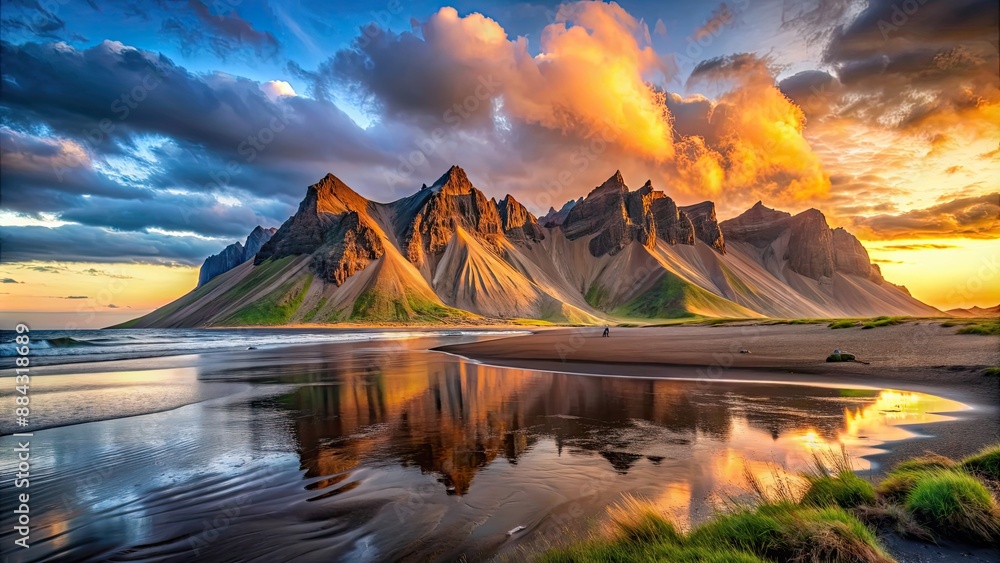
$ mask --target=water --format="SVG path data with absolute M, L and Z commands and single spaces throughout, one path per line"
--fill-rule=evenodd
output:
M 37 431 L 32 439 L 32 549 L 13 551 L 10 512 L 0 513 L 0 545 L 11 562 L 52 559 L 183 560 L 262 560 L 353 561 L 482 559 L 498 555 L 520 560 L 543 544 L 599 527 L 607 507 L 628 493 L 653 501 L 684 527 L 705 519 L 721 499 L 740 494 L 747 471 L 767 483 L 808 468 L 814 453 L 847 446 L 859 470 L 868 467 L 863 458 L 887 441 L 914 438 L 903 425 L 946 419 L 937 413 L 963 409 L 961 404 L 921 393 L 772 384 L 724 383 L 597 377 L 490 367 L 425 349 L 432 344 L 475 338 L 455 336 L 425 340 L 365 341 L 349 346 L 331 345 L 208 354 L 194 367 L 153 370 L 128 375 L 103 373 L 36 378 L 37 410 L 55 409 L 51 424 L 62 424 L 102 403 L 95 421 Z M 151 385 L 184 389 L 191 404 L 129 418 L 110 418 L 116 401 Z M 3 481 L 0 493 L 7 500 L 14 492 L 10 481 Z M 5 455 L 0 470 L 9 476 L 14 468 Z M 0 446 L 8 452 L 14 439 L 5 435 Z
M 61 331 L 45 330 L 31 331 L 29 347 L 33 365 L 44 365 L 155 357 L 225 350 L 245 349 L 249 347 L 272 348 L 301 344 L 405 339 L 430 336 L 514 335 L 527 332 L 512 330 L 439 330 L 421 331 L 368 329 L 334 330 L 291 329 L 285 330 L 260 329 L 105 329 Z M 13 331 L 0 331 L 0 357 L 11 357 L 17 355 L 15 337 L 19 335 Z

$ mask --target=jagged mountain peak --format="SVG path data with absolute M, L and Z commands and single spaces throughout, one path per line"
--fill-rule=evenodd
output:
M 446 195 L 465 195 L 471 192 L 474 188 L 465 171 L 457 165 L 452 165 L 431 187 L 434 191 Z
M 587 198 L 607 193 L 626 193 L 629 191 L 626 185 L 620 170 L 616 170 L 614 174 L 603 183 L 588 194 Z
M 538 219 L 539 223 L 546 227 L 553 227 L 561 225 L 564 222 L 572 208 L 584 201 L 584 197 L 581 197 L 575 200 L 572 199 L 568 201 L 557 211 L 554 207 L 550 207 L 550 211 Z
M 308 188 L 306 198 L 302 203 L 315 202 L 315 208 L 317 212 L 324 213 L 338 214 L 348 211 L 362 212 L 367 209 L 369 201 L 351 188 L 332 173 L 328 173 L 319 181 Z

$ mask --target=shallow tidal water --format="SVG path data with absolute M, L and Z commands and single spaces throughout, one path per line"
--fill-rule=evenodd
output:
M 962 404 L 921 393 L 765 383 L 707 382 L 587 376 L 486 366 L 425 348 L 452 340 L 375 341 L 206 355 L 195 366 L 135 372 L 34 377 L 33 409 L 48 411 L 51 425 L 78 423 L 35 431 L 31 441 L 31 549 L 14 549 L 11 512 L 0 514 L 0 537 L 5 561 L 38 561 L 55 559 L 337 561 L 525 559 L 525 555 L 601 526 L 607 508 L 628 493 L 654 502 L 685 527 L 709 517 L 720 502 L 744 493 L 748 471 L 767 484 L 811 467 L 814 454 L 847 449 L 859 471 L 884 442 L 915 438 L 904 425 L 946 419 L 938 413 L 963 409 Z M 13 499 L 13 482 L 0 482 L 1 498 Z M 14 447 L 13 436 L 0 437 L 5 452 Z M 7 455 L 0 467 L 6 476 L 14 471 Z M 193 403 L 178 407 L 162 396 Z

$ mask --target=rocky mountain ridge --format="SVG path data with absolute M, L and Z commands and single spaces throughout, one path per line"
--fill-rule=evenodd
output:
M 209 256 L 203 263 L 199 272 L 198 288 L 217 276 L 227 272 L 240 265 L 252 259 L 277 230 L 275 227 L 266 229 L 258 225 L 251 232 L 247 237 L 244 243 L 237 242 L 224 248 L 219 254 Z
M 713 202 L 681 206 L 649 182 L 631 191 L 619 171 L 584 196 L 538 219 L 510 194 L 498 201 L 477 190 L 461 167 L 453 166 L 430 186 L 425 185 L 407 197 L 390 203 L 371 202 L 331 174 L 309 187 L 297 211 L 263 244 L 251 263 L 243 263 L 178 300 L 136 321 L 135 326 L 182 326 L 361 322 L 426 324 L 484 322 L 521 317 L 558 323 L 591 324 L 633 319 L 658 319 L 697 315 L 735 317 L 817 317 L 892 314 L 932 314 L 937 311 L 883 280 L 859 241 L 842 229 L 831 229 L 822 213 L 813 209 L 794 215 L 757 205 L 737 217 L 719 223 Z

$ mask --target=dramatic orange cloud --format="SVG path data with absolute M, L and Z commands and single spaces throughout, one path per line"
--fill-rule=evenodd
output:
M 476 13 L 463 17 L 453 8 L 443 8 L 422 25 L 424 40 L 431 51 L 433 66 L 427 73 L 440 77 L 441 90 L 478 92 L 482 83 L 463 84 L 457 74 L 473 70 L 495 87 L 488 94 L 498 100 L 502 120 L 536 126 L 561 134 L 570 143 L 598 138 L 611 145 L 620 167 L 645 168 L 650 176 L 664 175 L 671 184 L 697 197 L 711 197 L 729 189 L 777 203 L 801 200 L 825 194 L 830 182 L 802 133 L 806 122 L 802 111 L 779 91 L 767 62 L 749 54 L 707 61 L 694 70 L 692 85 L 714 85 L 722 94 L 716 101 L 700 96 L 682 99 L 655 86 L 657 80 L 664 81 L 669 72 L 663 58 L 651 47 L 648 28 L 615 3 L 580 2 L 560 6 L 553 23 L 543 29 L 539 55 L 529 56 L 524 39 L 510 40 L 498 22 Z M 694 104 L 676 116 L 668 106 L 668 94 L 679 104 Z M 689 128 L 688 119 L 701 124 Z M 413 65 L 424 60 L 414 57 Z

